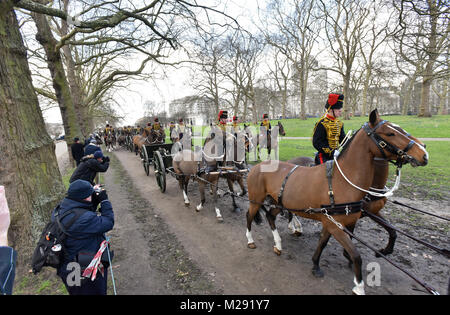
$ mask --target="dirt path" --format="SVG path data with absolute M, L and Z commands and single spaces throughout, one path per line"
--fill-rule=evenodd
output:
M 325 274 L 325 278 L 317 279 L 311 274 L 312 263 L 311 259 L 317 244 L 321 228 L 319 223 L 302 218 L 304 233 L 301 237 L 294 237 L 287 232 L 287 220 L 279 216 L 277 223 L 283 246 L 282 256 L 276 256 L 272 251 L 273 237 L 267 222 L 252 228 L 253 236 L 258 247 L 254 250 L 248 249 L 245 234 L 247 202 L 240 200 L 241 214 L 231 213 L 231 196 L 220 198 L 219 203 L 224 219 L 224 223 L 218 223 L 208 198 L 204 209 L 198 213 L 193 209 L 199 202 L 198 183 L 189 183 L 190 207 L 185 207 L 182 195 L 175 179 L 168 175 L 167 189 L 164 194 L 160 192 L 152 173 L 146 176 L 139 158 L 128 151 L 119 150 L 110 155 L 113 163 L 105 176 L 106 187 L 114 207 L 116 221 L 114 229 L 110 234 L 113 248 L 116 252 L 114 272 L 118 294 L 284 294 L 350 294 L 353 286 L 353 273 L 342 254 L 342 247 L 332 238 L 322 255 L 321 266 Z M 446 294 L 449 275 L 449 260 L 399 235 L 392 260 L 430 284 L 442 294 Z M 383 260 L 375 258 L 372 252 L 357 244 L 363 260 L 363 273 L 366 284 L 373 270 L 367 270 L 367 264 L 372 261 L 380 265 L 380 286 L 366 286 L 366 294 L 423 294 L 423 289 L 405 275 Z M 422 217 L 414 216 L 414 226 L 404 223 L 410 216 L 390 205 L 386 210 L 386 217 L 392 222 L 406 228 L 416 235 L 442 247 L 448 246 L 448 227 L 436 221 L 423 221 Z M 387 233 L 373 222 L 363 218 L 357 225 L 356 234 L 378 247 L 384 247 L 387 241 Z M 221 186 L 225 187 L 226 183 L 221 181 Z

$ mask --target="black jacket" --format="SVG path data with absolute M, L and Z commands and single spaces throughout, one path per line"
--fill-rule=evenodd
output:
M 84 148 L 83 144 L 79 143 L 73 143 L 71 147 L 72 155 L 74 159 L 74 160 L 79 161 L 84 155 Z
M 345 137 L 343 123 L 339 120 L 327 115 L 320 119 L 316 124 L 313 136 L 313 146 L 317 149 L 319 153 L 325 154 L 329 158 L 333 158 L 333 151 L 337 149 Z
M 80 179 L 88 181 L 94 186 L 94 180 L 96 176 L 97 172 L 106 172 L 109 167 L 109 161 L 103 161 L 103 163 L 94 158 L 90 158 L 84 157 L 81 161 L 80 165 L 76 169 L 72 175 L 69 181 L 71 183 L 76 180 Z

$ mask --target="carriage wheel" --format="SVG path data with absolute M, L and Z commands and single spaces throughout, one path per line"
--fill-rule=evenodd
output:
M 164 193 L 166 189 L 166 175 L 164 163 L 160 152 L 158 150 L 153 152 L 153 161 L 155 173 L 155 177 L 158 185 L 162 193 L 163 192 Z
M 128 149 L 131 151 L 129 152 L 133 152 L 134 145 L 132 140 L 130 137 L 128 143 Z
M 145 147 L 146 146 L 143 146 L 141 152 L 142 152 L 143 164 L 144 169 L 147 176 L 149 175 L 149 159 L 147 151 Z

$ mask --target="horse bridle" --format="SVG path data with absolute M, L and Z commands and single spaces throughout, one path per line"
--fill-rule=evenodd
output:
M 394 145 L 393 145 L 384 139 L 378 134 L 375 131 L 381 126 L 387 122 L 387 120 L 383 120 L 377 124 L 374 128 L 370 128 L 370 127 L 367 121 L 362 128 L 366 133 L 374 142 L 378 148 L 381 153 L 383 158 L 387 160 L 386 153 L 385 155 L 384 149 L 391 153 L 398 156 L 398 160 L 394 164 L 400 167 L 404 164 L 408 163 L 411 157 L 407 153 L 416 142 L 414 140 L 410 140 L 408 144 L 404 149 L 400 149 Z

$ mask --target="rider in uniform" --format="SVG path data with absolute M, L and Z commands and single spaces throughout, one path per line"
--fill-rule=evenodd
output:
M 164 129 L 160 124 L 158 117 L 156 117 L 155 116 L 154 121 L 152 128 L 155 133 L 158 140 L 158 142 L 160 142 L 164 143 L 165 141 L 165 136 Z
M 149 121 L 144 129 L 147 133 L 147 135 L 151 135 L 152 125 Z
M 178 124 L 177 128 L 178 138 L 180 140 L 182 139 L 185 131 L 186 126 L 185 126 L 182 118 L 180 118 Z
M 237 116 L 233 116 L 232 131 L 236 137 L 240 130 L 240 127 L 238 123 L 239 120 Z
M 260 125 L 260 130 L 262 135 L 265 131 L 268 138 L 269 137 L 271 133 L 271 126 L 268 114 L 263 114 L 263 120 Z
M 106 140 L 109 134 L 114 135 L 114 128 L 108 124 L 106 124 L 106 126 L 104 130 L 103 129 L 103 134 L 104 142 L 106 145 Z
M 318 151 L 315 157 L 316 166 L 334 158 L 335 151 L 339 146 L 340 142 L 342 142 L 345 137 L 343 122 L 338 119 L 341 116 L 344 98 L 344 94 L 329 94 L 325 107 L 327 111 L 315 125 L 313 136 L 313 145 Z

